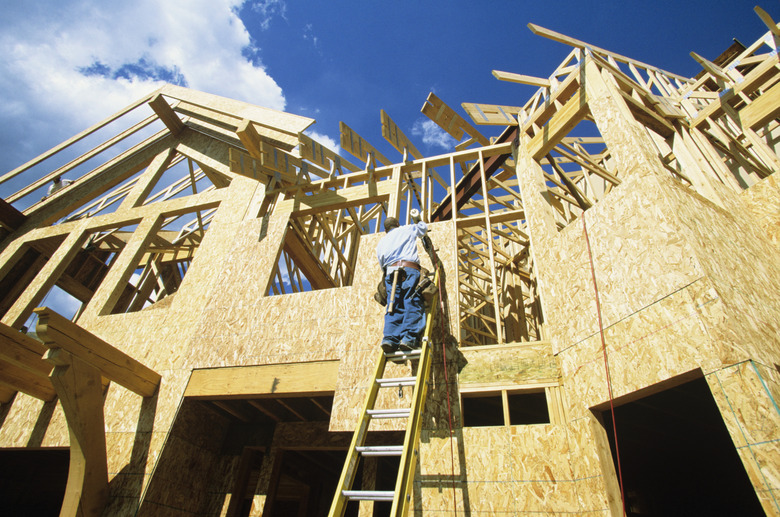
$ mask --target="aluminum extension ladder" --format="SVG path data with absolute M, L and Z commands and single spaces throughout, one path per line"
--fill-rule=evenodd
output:
M 360 419 L 354 433 L 329 513 L 329 517 L 343 517 L 348 501 L 392 501 L 391 517 L 405 516 L 410 504 L 415 470 L 419 453 L 419 442 L 422 423 L 422 418 L 428 387 L 432 356 L 430 336 L 438 300 L 438 292 L 431 302 L 428 310 L 421 348 L 409 352 L 381 353 L 366 398 Z M 352 490 L 360 456 L 400 456 L 399 468 L 394 491 L 374 491 Z M 385 418 L 407 418 L 403 444 L 388 446 L 364 446 L 371 420 Z M 413 386 L 411 405 L 408 409 L 374 409 L 379 390 L 385 388 L 400 388 L 404 386 Z M 419 361 L 416 377 L 384 378 L 386 363 L 388 359 L 393 360 L 406 359 Z M 438 269 L 434 280 L 438 282 Z

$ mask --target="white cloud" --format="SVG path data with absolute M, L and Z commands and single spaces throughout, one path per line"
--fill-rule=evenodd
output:
M 340 146 L 339 142 L 332 138 L 326 135 L 309 129 L 305 131 L 305 134 L 326 148 L 338 154 L 340 151 Z
M 286 108 L 282 90 L 257 61 L 245 58 L 245 51 L 252 53 L 250 37 L 237 12 L 246 0 L 116 0 L 112 2 L 97 0 L 37 0 L 33 2 L 5 2 L 0 27 L 0 135 L 0 172 L 4 172 L 149 93 L 165 82 L 175 82 L 196 89 L 279 110 Z M 272 0 L 253 4 L 271 6 L 270 14 L 284 12 L 284 2 Z
M 422 118 L 415 121 L 412 128 L 412 135 L 417 136 L 422 138 L 423 143 L 431 147 L 439 147 L 448 151 L 458 142 L 443 130 L 434 122 L 426 118 Z
M 282 18 L 286 20 L 286 2 L 283 0 L 255 0 L 252 5 L 252 10 L 259 13 L 261 15 L 262 21 L 260 25 L 261 29 L 266 30 L 270 27 L 270 22 L 273 16 L 277 14 Z
M 311 42 L 314 48 L 317 52 L 321 54 L 321 51 L 319 46 L 319 42 L 318 38 L 314 32 L 313 25 L 310 23 L 304 27 L 303 39 Z

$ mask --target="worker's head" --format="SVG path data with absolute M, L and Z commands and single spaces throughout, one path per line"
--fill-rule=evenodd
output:
M 388 232 L 395 228 L 397 228 L 400 226 L 399 221 L 397 218 L 393 217 L 388 217 L 385 219 L 384 228 L 386 232 Z
M 55 176 L 52 181 L 53 181 L 53 183 L 57 184 L 61 182 L 61 178 L 58 174 L 58 176 Z

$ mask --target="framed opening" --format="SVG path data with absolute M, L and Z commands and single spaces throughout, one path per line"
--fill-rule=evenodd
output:
M 691 381 L 616 407 L 615 416 L 626 509 L 628 517 L 651 515 L 678 516 L 702 515 L 715 516 L 765 516 L 764 512 L 737 452 L 705 379 L 701 377 Z M 612 459 L 617 472 L 617 461 L 611 411 L 607 410 L 600 413 L 612 453 Z
M 518 425 L 547 424 L 551 423 L 546 393 L 543 388 L 534 390 L 521 390 L 511 391 L 507 390 L 495 391 L 465 392 L 461 393 L 462 412 L 464 427 L 480 427 Z
M 69 448 L 15 449 L 0 449 L 0 497 L 3 515 L 33 515 L 43 517 L 57 517 L 60 513 L 68 477 L 70 453 Z

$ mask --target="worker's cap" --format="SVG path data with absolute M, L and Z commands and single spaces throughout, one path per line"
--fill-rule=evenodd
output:
M 384 224 L 384 228 L 386 232 L 391 230 L 400 226 L 399 220 L 397 218 L 393 217 L 387 217 Z

